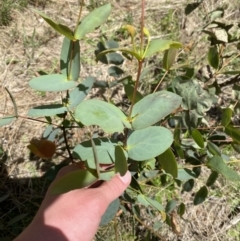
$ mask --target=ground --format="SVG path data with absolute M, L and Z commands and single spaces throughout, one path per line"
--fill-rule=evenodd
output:
M 44 177 L 46 170 L 54 164 L 62 162 L 66 156 L 66 153 L 58 152 L 53 161 L 44 161 L 29 154 L 27 146 L 33 137 L 41 137 L 46 126 L 46 123 L 39 122 L 44 119 L 39 117 L 39 121 L 27 119 L 27 113 L 30 108 L 42 104 L 49 104 L 58 102 L 62 99 L 58 94 L 39 92 L 30 89 L 28 83 L 31 78 L 38 76 L 39 72 L 59 73 L 59 56 L 63 37 L 55 33 L 32 9 L 37 9 L 47 14 L 57 21 L 73 27 L 77 19 L 79 3 L 75 0 L 56 0 L 46 1 L 31 1 L 25 8 L 15 7 L 11 9 L 11 20 L 7 26 L 0 26 L 0 115 L 13 113 L 12 102 L 3 87 L 7 87 L 15 98 L 18 107 L 19 118 L 12 124 L 0 129 L 0 241 L 11 240 L 28 224 L 39 206 L 49 183 Z M 239 184 L 220 179 L 204 204 L 197 206 L 192 205 L 192 193 L 186 193 L 179 198 L 187 204 L 186 214 L 178 222 L 182 231 L 177 235 L 170 231 L 166 225 L 154 232 L 162 236 L 167 240 L 208 240 L 235 241 L 240 240 Z M 189 55 L 189 62 L 203 67 L 206 60 L 206 54 L 207 36 L 199 32 L 205 23 L 203 19 L 212 11 L 221 8 L 226 8 L 225 21 L 239 21 L 240 12 L 238 0 L 229 1 L 223 0 L 218 1 L 210 0 L 205 0 L 201 6 L 186 16 L 186 6 L 191 2 L 187 0 L 176 1 L 158 0 L 152 1 L 146 0 L 146 24 L 153 38 L 166 38 L 179 41 L 189 48 L 195 46 Z M 94 52 L 99 37 L 116 38 L 121 38 L 121 44 L 126 44 L 127 40 L 118 33 L 123 24 L 131 24 L 139 27 L 141 11 L 141 1 L 134 0 L 130 1 L 111 0 L 113 11 L 107 23 L 86 38 L 81 45 L 81 80 L 90 74 L 102 79 L 106 77 L 106 70 L 103 65 L 96 63 Z M 143 219 L 145 223 L 140 224 L 130 216 L 119 216 L 107 227 L 101 228 L 96 240 L 116 240 L 116 232 L 119 240 L 149 240 L 144 238 L 148 225 L 151 229 L 151 217 L 143 212 Z M 82 15 L 108 1 L 99 2 L 91 0 L 86 2 Z M 134 75 L 136 66 L 130 61 L 122 67 Z M 158 69 L 159 59 L 153 59 L 151 63 L 145 65 Z M 123 97 L 120 88 L 117 92 L 116 97 L 120 102 Z M 158 193 L 165 202 L 170 194 L 163 192 L 164 198 Z M 82 133 L 74 133 L 76 138 L 82 138 Z M 148 187 L 147 192 L 157 194 L 154 190 Z M 201 186 L 200 181 L 192 192 Z M 151 240 L 161 240 L 156 235 Z M 103 95 L 96 91 L 92 94 Z M 106 92 L 106 97 L 112 93 Z

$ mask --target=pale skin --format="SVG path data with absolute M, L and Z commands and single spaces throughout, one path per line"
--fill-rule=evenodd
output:
M 75 190 L 69 192 L 61 195 L 54 196 L 50 194 L 52 185 L 51 184 L 38 212 L 31 223 L 14 241 L 25 241 L 29 240 L 40 241 L 50 241 L 54 240 L 61 241 L 91 241 L 96 233 L 100 223 L 102 216 L 111 202 L 121 195 L 131 182 L 131 175 L 128 171 L 122 178 L 118 173 L 109 181 L 105 182 L 100 186 L 96 188 L 87 188 Z M 68 166 L 60 170 L 56 179 L 71 171 L 76 170 L 76 166 Z

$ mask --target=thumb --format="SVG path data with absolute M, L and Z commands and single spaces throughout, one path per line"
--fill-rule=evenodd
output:
M 101 193 L 101 194 L 108 204 L 109 204 L 117 198 L 126 190 L 129 185 L 131 181 L 131 174 L 128 170 L 124 176 L 120 176 L 120 175 L 118 172 L 111 180 L 104 183 L 98 188 Z

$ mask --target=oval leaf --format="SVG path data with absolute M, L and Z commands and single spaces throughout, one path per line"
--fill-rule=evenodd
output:
M 95 79 L 94 77 L 89 77 L 80 84 L 73 89 L 69 94 L 69 104 L 68 109 L 70 109 L 74 108 L 83 101 L 91 90 Z
M 143 161 L 157 156 L 164 152 L 168 148 L 170 147 L 173 141 L 173 137 L 171 131 L 162 127 L 153 126 L 140 130 L 134 131 L 127 140 L 127 151 L 130 158 L 137 161 Z
M 118 78 L 125 73 L 124 72 L 121 68 L 120 68 L 116 66 L 110 66 L 107 71 L 109 72 L 107 73 L 111 76 L 116 77 L 114 78 Z
M 60 24 L 55 23 L 54 21 L 44 14 L 39 11 L 35 10 L 34 11 L 42 17 L 51 27 L 59 33 L 72 40 L 76 40 L 75 39 L 72 33 L 72 30 L 67 27 L 67 26 Z
M 0 119 L 0 127 L 2 127 L 11 123 L 15 120 L 16 120 L 16 117 L 14 116 L 7 116 Z
M 96 28 L 100 26 L 106 21 L 109 16 L 111 12 L 111 4 L 107 4 L 95 9 L 91 12 L 85 17 L 82 20 L 79 24 L 74 34 L 74 38 L 79 40 L 83 38 L 86 34 L 93 32 Z
M 115 171 L 111 170 L 107 171 L 105 171 L 100 173 L 99 178 L 99 180 L 108 181 L 113 178 L 116 174 Z
M 82 170 L 77 170 L 69 173 L 65 175 L 60 178 L 53 184 L 51 192 L 53 194 L 60 194 L 68 192 L 72 190 L 86 187 L 94 183 L 97 179 L 92 173 L 87 170 L 83 169 L 85 170 L 80 169 Z
M 219 65 L 220 58 L 219 57 L 218 49 L 216 45 L 215 45 L 211 47 L 210 48 L 208 54 L 208 61 L 210 65 L 211 66 L 216 69 L 218 69 Z
M 132 101 L 133 96 L 134 88 L 132 85 L 128 84 L 126 85 L 124 85 L 124 89 L 127 96 L 130 102 L 131 101 Z M 134 103 L 135 101 L 135 104 L 143 98 L 143 97 L 141 93 L 137 91 L 136 94 L 135 99 Z
M 132 125 L 135 130 L 142 129 L 150 126 L 161 120 L 161 119 L 165 117 L 178 108 L 181 103 L 181 97 L 171 92 L 165 91 L 159 91 L 148 95 L 136 103 L 133 107 L 131 118 L 132 118 Z
M 177 201 L 175 200 L 170 200 L 167 204 L 165 209 L 166 213 L 170 213 L 174 210 L 177 205 Z
M 160 164 L 162 169 L 167 173 L 171 174 L 174 178 L 176 178 L 178 174 L 178 169 L 176 160 L 174 155 L 170 148 L 168 148 L 165 152 L 158 156 L 158 160 Z
M 223 108 L 222 116 L 221 125 L 225 127 L 231 122 L 231 119 L 233 115 L 233 111 L 229 108 L 225 108 L 224 110 Z
M 67 76 L 68 76 L 68 80 L 78 81 L 80 70 L 80 46 L 79 41 L 73 41 L 65 37 L 63 41 L 60 58 L 60 67 L 62 75 Z M 70 69 L 71 67 L 71 71 Z
M 75 118 L 85 125 L 85 126 L 96 125 L 100 126 L 103 130 L 103 131 L 107 133 L 122 132 L 125 126 L 129 128 L 130 128 L 130 125 L 128 121 L 127 122 L 127 117 L 124 115 L 122 111 L 113 105 L 103 101 L 95 99 L 90 99 L 92 100 L 87 100 L 81 103 L 77 106 L 75 114 Z
M 120 206 L 120 202 L 119 199 L 114 200 L 112 203 L 111 202 L 107 209 L 103 215 L 101 219 L 100 226 L 104 226 L 108 224 L 115 216 Z
M 219 175 L 218 174 L 216 171 L 212 171 L 212 172 L 208 178 L 206 185 L 208 186 L 208 187 L 213 185 L 217 179 Z
M 100 164 L 113 164 L 115 161 L 115 148 L 118 144 L 118 141 L 116 140 L 105 138 L 94 138 L 93 141 L 95 145 L 96 150 L 99 163 Z M 87 161 L 90 168 L 95 169 L 96 169 L 93 152 L 92 147 L 91 140 L 87 140 L 89 141 L 85 141 L 80 144 L 79 144 L 74 148 L 73 153 L 74 157 L 79 159 L 83 161 Z M 125 151 L 125 159 L 127 159 L 127 154 Z
M 178 208 L 177 214 L 178 213 L 181 217 L 185 212 L 185 210 L 186 208 L 184 203 L 181 203 Z
M 121 146 L 116 146 L 115 149 L 115 173 L 120 173 L 121 176 L 124 176 L 126 173 L 128 169 L 127 161 L 126 156 L 124 152 L 124 151 Z
M 238 173 L 228 167 L 227 165 L 220 156 L 214 156 L 207 162 L 207 166 L 214 171 L 221 174 L 227 179 L 231 181 L 240 181 L 240 177 Z
M 67 108 L 60 104 L 57 104 L 53 105 L 47 105 L 35 107 L 29 110 L 28 112 L 28 116 L 34 117 L 49 116 L 53 116 L 59 114 L 61 114 L 67 111 Z
M 158 52 L 162 52 L 170 48 L 171 47 L 177 48 L 181 48 L 182 46 L 182 44 L 178 42 L 175 42 L 171 40 L 155 39 L 153 41 L 152 39 L 147 50 L 146 55 L 145 53 L 145 58 L 151 57 L 153 55 Z
M 191 134 L 192 134 L 192 136 L 194 140 L 198 145 L 199 147 L 204 148 L 204 140 L 200 132 L 196 129 L 194 129 Z
M 185 182 L 191 179 L 193 179 L 197 177 L 195 173 L 189 169 L 185 168 L 186 169 L 179 169 L 178 171 L 178 175 L 177 179 L 181 181 L 181 182 Z
M 223 74 L 230 75 L 235 75 L 240 74 L 240 70 L 235 70 L 231 71 L 227 71 L 223 72 Z
M 59 74 L 53 74 L 49 75 L 43 75 L 39 77 L 34 78 L 30 80 L 29 85 L 31 88 L 40 91 L 53 91 L 55 92 L 67 90 L 72 88 L 75 87 L 75 82 L 73 81 L 69 81 L 66 76 Z
M 198 205 L 204 202 L 207 197 L 208 193 L 208 190 L 206 186 L 201 187 L 200 189 L 196 194 L 194 198 L 194 205 Z
M 175 150 L 176 151 L 178 156 L 183 159 L 184 159 L 184 152 L 179 142 L 175 140 L 175 137 L 174 139 L 174 143 L 173 143 Z
M 221 156 L 221 152 L 217 145 L 216 145 L 213 143 L 209 141 L 207 143 L 207 147 L 209 151 L 212 155 Z
M 234 141 L 235 142 L 239 144 L 240 144 L 240 130 L 236 128 L 231 125 L 227 125 L 229 126 L 226 126 L 225 131 L 225 133 L 231 137 Z
M 171 47 L 171 48 L 165 51 L 162 64 L 163 68 L 168 71 L 172 66 L 174 64 L 175 60 L 178 50 L 179 49 L 175 48 Z

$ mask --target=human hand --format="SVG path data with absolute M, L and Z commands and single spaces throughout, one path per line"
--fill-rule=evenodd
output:
M 122 177 L 118 174 L 109 181 L 105 182 L 100 186 L 96 188 L 87 188 L 74 190 L 64 194 L 56 196 L 51 195 L 51 188 L 53 184 L 51 184 L 40 208 L 32 222 L 20 236 L 15 239 L 15 241 L 30 240 L 39 241 L 37 240 L 51 241 L 55 240 L 60 241 L 91 241 L 97 231 L 102 216 L 111 202 L 121 195 L 131 182 L 131 175 L 129 171 Z M 55 180 L 71 171 L 76 170 L 76 166 L 71 166 L 63 167 L 59 172 Z

